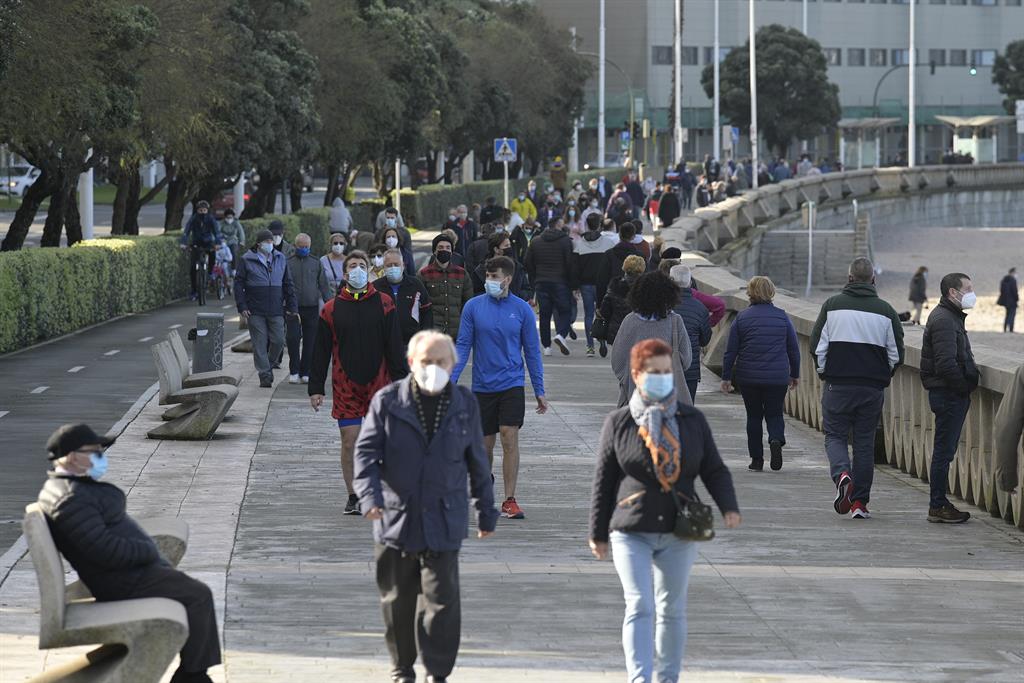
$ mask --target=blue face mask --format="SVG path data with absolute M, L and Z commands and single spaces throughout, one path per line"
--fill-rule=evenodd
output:
M 385 267 L 385 276 L 390 283 L 395 284 L 401 282 L 403 275 L 403 267 L 398 266 Z
M 272 253 L 274 249 L 273 243 L 267 242 L 263 242 L 258 246 L 263 253 L 268 255 Z
M 347 273 L 347 280 L 349 284 L 353 289 L 360 290 L 367 286 L 368 278 L 368 274 L 365 268 L 357 267 Z
M 309 256 L 310 252 L 310 247 L 296 247 L 296 255 L 300 257 L 305 257 Z
M 645 373 L 642 387 L 641 388 L 643 393 L 649 400 L 656 401 L 660 401 L 669 396 L 672 392 L 674 388 L 674 377 L 672 373 L 657 374 L 653 373 Z
M 101 479 L 107 471 L 108 467 L 108 461 L 104 453 L 100 452 L 95 452 L 90 454 L 91 467 L 87 470 L 86 475 L 95 480 Z
M 503 292 L 502 282 L 498 280 L 493 280 L 489 279 L 485 281 L 485 290 L 488 295 L 497 298 L 501 296 Z

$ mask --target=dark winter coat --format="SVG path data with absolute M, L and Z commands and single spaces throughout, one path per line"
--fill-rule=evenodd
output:
M 597 303 L 602 302 L 611 274 L 608 252 L 616 243 L 614 239 L 605 235 L 599 231 L 586 231 L 574 244 L 574 256 L 579 285 L 594 285 L 597 289 Z
M 626 280 L 625 276 L 621 275 L 611 279 L 599 309 L 599 315 L 608 322 L 608 332 L 606 342 L 613 343 L 623 320 L 632 310 L 628 300 L 629 290 L 635 279 Z
M 590 538 L 599 542 L 608 542 L 610 531 L 671 533 L 675 522 L 676 506 L 669 493 L 664 492 L 655 475 L 651 454 L 639 434 L 638 427 L 627 406 L 611 413 L 604 422 L 598 452 L 598 463 L 593 485 L 590 518 Z M 699 476 L 722 513 L 740 512 L 731 475 L 719 454 L 706 419 L 698 409 L 679 403 L 676 415 L 682 440 L 681 471 L 673 489 L 694 500 L 698 499 L 694 480 Z
M 662 226 L 669 227 L 678 218 L 681 212 L 680 204 L 678 195 L 674 192 L 665 192 L 661 197 L 658 208 L 658 216 Z
M 673 310 L 683 318 L 685 328 L 690 341 L 692 356 L 691 365 L 684 371 L 687 382 L 700 381 L 700 350 L 710 342 L 712 334 L 708 309 L 699 301 L 693 297 L 691 288 L 682 288 L 680 301 Z
M 150 569 L 165 563 L 155 543 L 126 512 L 126 496 L 116 485 L 96 481 L 89 477 L 78 477 L 51 472 L 38 497 L 38 502 L 46 517 L 56 547 L 76 571 L 83 582 L 97 600 L 116 600 L 129 594 Z
M 628 256 L 633 255 L 644 256 L 638 245 L 620 241 L 606 252 L 609 260 L 608 267 L 608 272 L 612 278 L 622 275 L 622 267 L 625 260 Z
M 425 287 L 433 306 L 434 328 L 457 339 L 463 305 L 474 295 L 469 274 L 461 267 L 451 264 L 446 268 L 440 268 L 433 257 L 428 264 L 421 269 L 418 276 Z
M 738 314 L 733 322 L 723 360 L 722 379 L 741 385 L 786 385 L 790 378 L 799 378 L 799 347 L 795 329 L 785 312 L 770 303 L 751 304 L 751 306 Z
M 526 254 L 525 266 L 531 285 L 535 287 L 542 283 L 560 283 L 575 287 L 575 275 L 572 240 L 566 232 L 549 228 L 532 240 Z
M 966 314 L 955 304 L 944 296 L 928 318 L 922 341 L 920 368 L 920 377 L 925 390 L 946 390 L 966 396 L 977 388 L 980 378 L 964 323 Z
M 391 296 L 399 312 L 399 324 L 403 344 L 407 344 L 410 339 L 419 331 L 433 328 L 433 319 L 432 302 L 422 282 L 416 277 L 404 275 L 402 281 L 398 284 L 396 293 L 394 286 L 384 277 L 373 282 L 374 289 L 387 294 Z M 418 311 L 418 321 L 413 316 L 414 309 Z
M 468 530 L 469 488 L 478 514 L 478 529 L 493 532 L 497 520 L 490 469 L 484 448 L 478 401 L 468 388 L 449 384 L 450 403 L 433 438 L 428 441 L 426 431 L 420 421 L 412 391 L 412 377 L 383 387 L 373 398 L 355 446 L 355 489 L 363 512 L 377 506 L 383 510 L 383 519 L 372 522 L 375 542 L 406 552 L 459 550 Z
M 180 243 L 189 246 L 199 246 L 210 249 L 220 244 L 222 239 L 218 221 L 211 213 L 201 214 L 197 212 L 190 217 L 184 229 Z
M 290 272 L 287 267 L 287 259 L 281 252 L 274 250 L 271 254 L 269 263 L 265 263 L 255 250 L 248 250 L 243 254 L 236 272 L 233 289 L 238 312 L 248 311 L 255 316 L 273 317 L 283 316 L 286 310 L 290 312 L 297 312 L 297 301 Z
M 1008 274 L 1000 281 L 1000 293 L 998 298 L 996 304 L 1010 309 L 1014 309 L 1018 306 L 1019 300 L 1019 296 L 1017 280 L 1013 275 Z
M 923 303 L 927 302 L 926 285 L 926 279 L 924 275 L 920 274 L 916 274 L 911 278 L 908 300 L 913 303 Z

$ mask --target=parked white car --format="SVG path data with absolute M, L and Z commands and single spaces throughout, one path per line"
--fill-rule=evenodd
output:
M 41 174 L 40 170 L 34 167 L 26 165 L 19 165 L 17 166 L 12 166 L 4 171 L 0 171 L 0 193 L 18 197 L 23 197 L 29 186 L 31 186 Z

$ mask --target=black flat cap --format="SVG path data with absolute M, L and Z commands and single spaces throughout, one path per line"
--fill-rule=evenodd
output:
M 58 428 L 49 438 L 46 445 L 49 460 L 56 460 L 88 444 L 98 444 L 105 448 L 113 444 L 117 440 L 113 437 L 97 435 L 92 428 L 82 422 L 77 424 L 66 424 Z

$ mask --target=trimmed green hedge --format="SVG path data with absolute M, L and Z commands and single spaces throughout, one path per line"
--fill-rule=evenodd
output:
M 440 227 L 446 220 L 448 208 L 462 204 L 482 203 L 487 196 L 496 196 L 500 205 L 503 201 L 503 180 L 493 180 L 453 185 L 423 184 L 416 190 L 401 190 L 401 206 L 403 217 L 407 225 L 414 225 L 420 228 Z M 568 186 L 579 179 L 586 185 L 590 179 L 604 175 L 613 183 L 619 180 L 625 169 L 619 168 L 606 168 L 568 174 Z M 519 179 L 510 179 L 510 196 L 521 189 L 525 189 L 530 177 Z M 541 188 L 549 178 L 537 175 L 536 180 Z
M 37 248 L 0 253 L 0 353 L 5 353 L 121 315 L 154 309 L 188 294 L 188 266 L 186 256 L 174 238 L 162 236 L 97 239 L 79 243 L 72 248 Z

